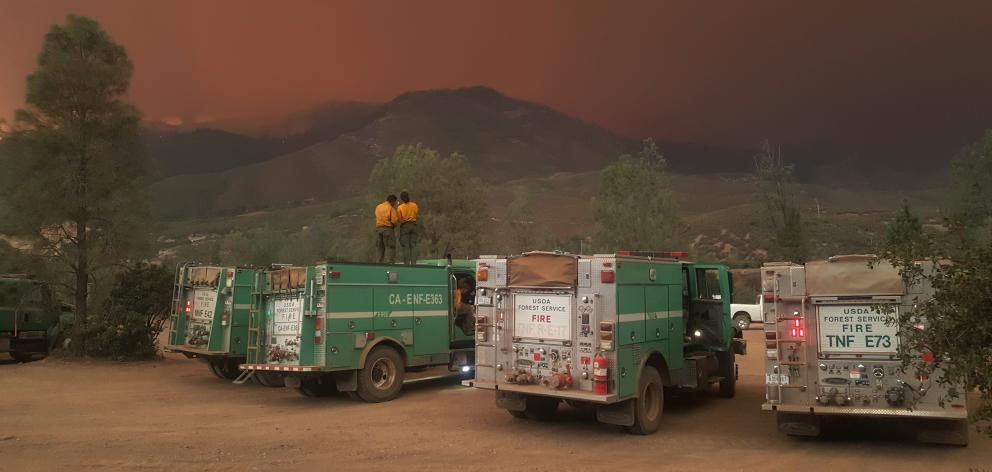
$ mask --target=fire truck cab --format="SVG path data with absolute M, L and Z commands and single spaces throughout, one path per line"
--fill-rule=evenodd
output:
M 600 422 L 619 425 L 636 434 L 652 434 L 660 425 L 666 388 L 703 391 L 718 383 L 720 396 L 733 397 L 736 383 L 735 353 L 744 353 L 744 340 L 735 338 L 729 307 L 731 288 L 726 266 L 683 262 L 684 253 L 624 252 L 586 256 L 536 251 L 509 258 L 484 256 L 477 260 L 476 378 L 465 384 L 495 391 L 497 405 L 516 417 L 542 419 L 552 417 L 561 401 L 595 408 Z
M 904 369 L 899 351 L 900 337 L 896 314 L 913 309 L 915 302 L 931 297 L 932 288 L 923 284 L 906 287 L 896 268 L 869 255 L 848 255 L 803 264 L 768 263 L 761 270 L 764 313 L 766 399 L 762 409 L 775 412 L 779 430 L 787 435 L 818 436 L 823 416 L 848 416 L 871 417 L 911 423 L 921 441 L 967 445 L 967 411 L 964 394 L 954 399 L 947 394 L 952 387 Z

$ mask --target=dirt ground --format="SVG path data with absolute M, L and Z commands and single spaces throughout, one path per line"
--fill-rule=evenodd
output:
M 556 421 L 542 422 L 515 419 L 495 406 L 492 392 L 462 387 L 452 378 L 407 385 L 401 398 L 385 404 L 361 404 L 344 396 L 322 399 L 305 399 L 292 390 L 230 384 L 212 376 L 204 363 L 169 354 L 164 361 L 141 363 L 73 362 L 51 359 L 21 365 L 0 358 L 0 471 L 97 470 L 543 470 L 819 470 L 992 471 L 992 441 L 973 432 L 969 448 L 921 445 L 905 437 L 905 432 L 884 423 L 834 424 L 820 440 L 801 440 L 787 437 L 775 431 L 772 414 L 760 410 L 763 393 L 758 330 L 748 331 L 751 355 L 739 359 L 741 374 L 737 397 L 729 401 L 712 396 L 670 399 L 661 431 L 649 437 L 632 436 L 595 422 L 594 412 L 564 408 Z

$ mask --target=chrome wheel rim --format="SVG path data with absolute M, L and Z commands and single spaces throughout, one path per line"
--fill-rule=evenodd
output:
M 371 368 L 371 382 L 378 390 L 387 390 L 394 384 L 396 377 L 396 368 L 392 360 L 387 358 L 380 358 L 375 361 Z

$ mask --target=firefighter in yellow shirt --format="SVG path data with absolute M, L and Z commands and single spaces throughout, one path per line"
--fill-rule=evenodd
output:
M 414 264 L 416 259 L 416 248 L 418 233 L 417 217 L 419 212 L 419 207 L 415 202 L 411 201 L 408 193 L 404 190 L 400 195 L 401 202 L 397 209 L 397 213 L 399 218 L 399 239 L 402 251 L 402 261 L 406 264 Z
M 386 200 L 375 207 L 374 211 L 376 227 L 375 226 L 376 237 L 375 242 L 379 263 L 387 262 L 391 264 L 395 262 L 396 244 L 396 239 L 395 228 L 399 221 L 396 207 L 397 197 L 392 194 L 387 196 Z

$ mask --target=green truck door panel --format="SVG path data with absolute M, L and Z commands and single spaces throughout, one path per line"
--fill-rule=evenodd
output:
M 669 294 L 668 302 L 670 339 L 669 337 L 669 352 L 666 360 L 671 374 L 674 374 L 673 370 L 681 370 L 684 366 L 683 338 L 685 330 L 685 319 L 683 309 L 683 289 L 681 285 L 667 286 Z M 671 378 L 679 378 L 674 375 Z
M 400 329 L 411 329 L 413 325 L 413 300 L 411 288 L 400 286 L 373 287 L 373 329 L 377 331 Z
M 645 292 L 645 335 L 647 341 L 654 341 L 669 339 L 669 291 L 667 286 L 648 286 L 644 288 Z
M 333 333 L 343 333 L 372 331 L 373 322 L 372 317 L 373 293 L 372 287 L 364 286 L 343 286 L 327 285 L 327 331 Z
M 618 285 L 617 290 L 617 299 L 618 327 L 615 334 L 620 346 L 644 342 L 645 338 L 645 299 L 643 286 L 634 286 Z
M 448 351 L 451 331 L 447 292 L 447 287 L 441 286 L 437 287 L 413 287 L 413 298 L 418 302 L 414 305 L 413 320 L 414 338 L 415 342 L 413 349 L 414 355 L 426 355 L 442 353 Z
M 626 399 L 636 394 L 637 380 L 639 373 L 639 362 L 640 354 L 639 346 L 628 346 L 617 349 L 616 366 L 615 372 L 608 373 L 616 383 L 616 391 L 620 399 Z M 636 360 L 634 354 L 634 349 L 637 349 L 638 355 Z
M 691 271 L 690 279 L 692 287 L 691 296 L 692 300 L 690 310 L 693 315 L 693 319 L 697 326 L 691 326 L 690 329 L 701 329 L 715 333 L 720 339 L 721 347 L 729 347 L 731 337 L 732 339 L 729 309 L 730 291 L 726 266 L 720 265 L 694 264 L 690 266 Z

